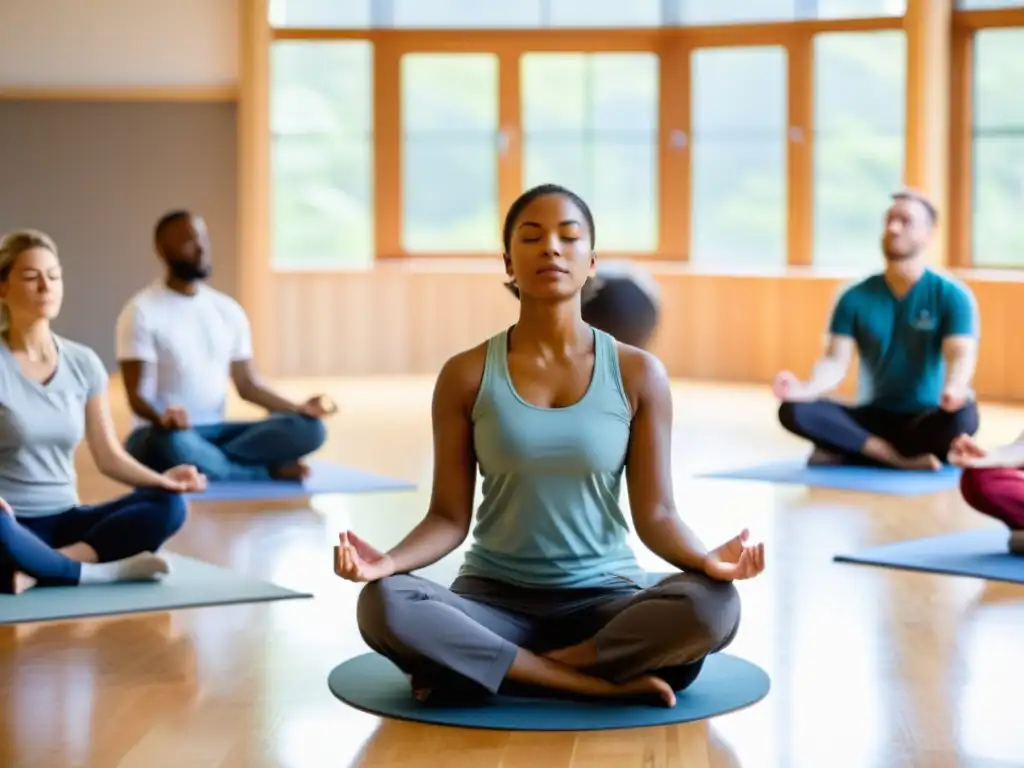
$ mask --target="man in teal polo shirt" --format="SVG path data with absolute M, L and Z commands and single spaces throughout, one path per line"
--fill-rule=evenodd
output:
M 979 417 L 971 385 L 976 365 L 979 321 L 974 295 L 964 284 L 927 268 L 923 255 L 937 224 L 937 210 L 926 198 L 911 190 L 895 194 L 886 215 L 882 243 L 886 269 L 851 286 L 840 295 L 829 324 L 827 350 L 806 383 L 787 370 L 777 375 L 772 390 L 782 402 L 778 415 L 784 428 L 814 443 L 811 463 L 875 464 L 908 469 L 939 469 L 946 460 L 952 442 L 959 436 L 977 433 Z M 860 394 L 858 404 L 851 407 L 823 397 L 842 383 L 856 349 L 860 359 Z

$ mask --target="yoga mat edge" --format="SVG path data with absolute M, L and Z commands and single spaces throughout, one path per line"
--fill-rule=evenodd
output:
M 412 697 L 407 678 L 387 659 L 375 653 L 366 653 L 346 660 L 333 669 L 328 678 L 328 688 L 339 701 L 360 711 L 389 719 L 443 726 L 506 731 L 598 731 L 654 727 L 707 720 L 752 706 L 766 697 L 771 690 L 771 679 L 763 669 L 749 661 L 724 653 L 712 655 L 691 687 L 677 695 L 677 705 L 672 709 L 642 702 L 572 701 L 554 698 L 528 698 L 497 696 L 478 706 L 462 707 L 419 706 Z
M 265 500 L 292 500 L 327 494 L 351 494 L 408 491 L 417 489 L 417 484 L 405 480 L 322 460 L 309 461 L 310 475 L 305 481 L 267 480 L 247 482 L 227 481 L 217 481 L 209 483 L 205 491 L 187 495 L 190 499 L 198 501 Z
M 242 575 L 221 567 L 176 554 L 167 553 L 173 571 L 165 582 L 127 582 L 69 587 L 34 588 L 20 595 L 0 595 L 0 625 L 86 619 L 232 605 L 312 598 L 311 594 Z
M 865 548 L 856 552 L 835 554 L 832 560 L 838 563 L 930 574 L 1024 584 L 1024 556 L 1010 554 L 1008 550 L 1008 532 L 1004 529 L 985 528 L 912 539 Z
M 803 485 L 812 487 L 891 495 L 921 495 L 949 490 L 957 487 L 960 476 L 960 469 L 948 465 L 937 471 L 902 470 L 871 467 L 847 466 L 808 466 L 805 459 L 791 459 L 700 473 L 695 476 L 700 479 L 721 479 L 754 481 L 776 484 Z

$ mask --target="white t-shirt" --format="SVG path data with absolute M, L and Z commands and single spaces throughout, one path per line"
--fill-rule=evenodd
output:
M 240 304 L 230 296 L 202 284 L 195 295 L 188 296 L 169 289 L 161 280 L 134 294 L 118 316 L 116 335 L 116 353 L 118 361 L 137 360 L 152 364 L 145 367 L 139 393 L 160 414 L 170 405 L 185 407 L 193 426 L 224 421 L 231 363 L 252 358 L 251 325 Z M 135 425 L 147 423 L 135 416 Z

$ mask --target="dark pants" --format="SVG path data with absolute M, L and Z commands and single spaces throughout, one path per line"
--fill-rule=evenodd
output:
M 581 671 L 620 683 L 646 673 L 658 674 L 676 690 L 683 690 L 695 680 L 707 656 L 731 644 L 740 623 L 740 597 L 733 584 L 714 580 L 702 574 L 680 573 L 667 576 L 651 576 L 649 587 L 622 579 L 621 585 L 589 589 L 542 589 L 517 587 L 489 579 L 458 577 L 450 589 L 414 575 L 395 575 L 367 585 L 360 594 L 357 611 L 359 629 L 366 643 L 413 678 L 413 687 L 429 686 L 442 698 L 474 697 L 511 690 L 504 680 L 520 647 L 541 653 L 596 638 L 597 663 Z
M 75 507 L 62 513 L 40 517 L 17 518 L 5 512 L 0 512 L 0 574 L 8 575 L 16 570 L 34 578 L 39 586 L 71 586 L 79 583 L 81 564 L 55 550 L 77 543 L 86 543 L 94 549 L 100 562 L 116 561 L 144 552 L 155 552 L 183 526 L 187 515 L 187 503 L 183 496 L 156 489 L 141 489 L 127 495 L 98 505 Z M 10 580 L 4 577 L 2 584 L 8 584 Z
M 211 481 L 244 481 L 269 479 L 275 469 L 295 462 L 319 449 L 326 439 L 326 430 L 322 420 L 297 414 L 279 414 L 254 422 L 230 422 L 202 425 L 182 430 L 168 430 L 153 426 L 140 426 L 129 435 L 125 444 L 126 450 L 139 462 L 159 472 L 184 464 L 193 465 Z
M 971 402 L 956 412 L 948 412 L 937 408 L 919 413 L 907 413 L 887 411 L 870 406 L 848 406 L 822 399 L 810 402 L 783 403 L 778 411 L 781 425 L 791 432 L 810 441 L 818 448 L 838 455 L 851 464 L 876 464 L 860 453 L 867 438 L 872 436 L 886 440 L 902 455 L 908 457 L 931 454 L 945 463 L 952 441 L 961 434 L 973 435 L 978 431 L 979 418 L 976 404 Z

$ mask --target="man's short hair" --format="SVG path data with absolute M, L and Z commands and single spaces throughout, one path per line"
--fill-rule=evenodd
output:
M 175 209 L 164 214 L 158 221 L 154 229 L 154 240 L 159 242 L 168 228 L 173 224 L 181 220 L 191 218 L 191 212 L 185 209 Z
M 933 227 L 937 225 L 939 217 L 938 210 L 931 200 L 918 190 L 906 188 L 898 191 L 892 194 L 892 198 L 893 202 L 906 200 L 918 203 L 925 209 L 929 224 Z

